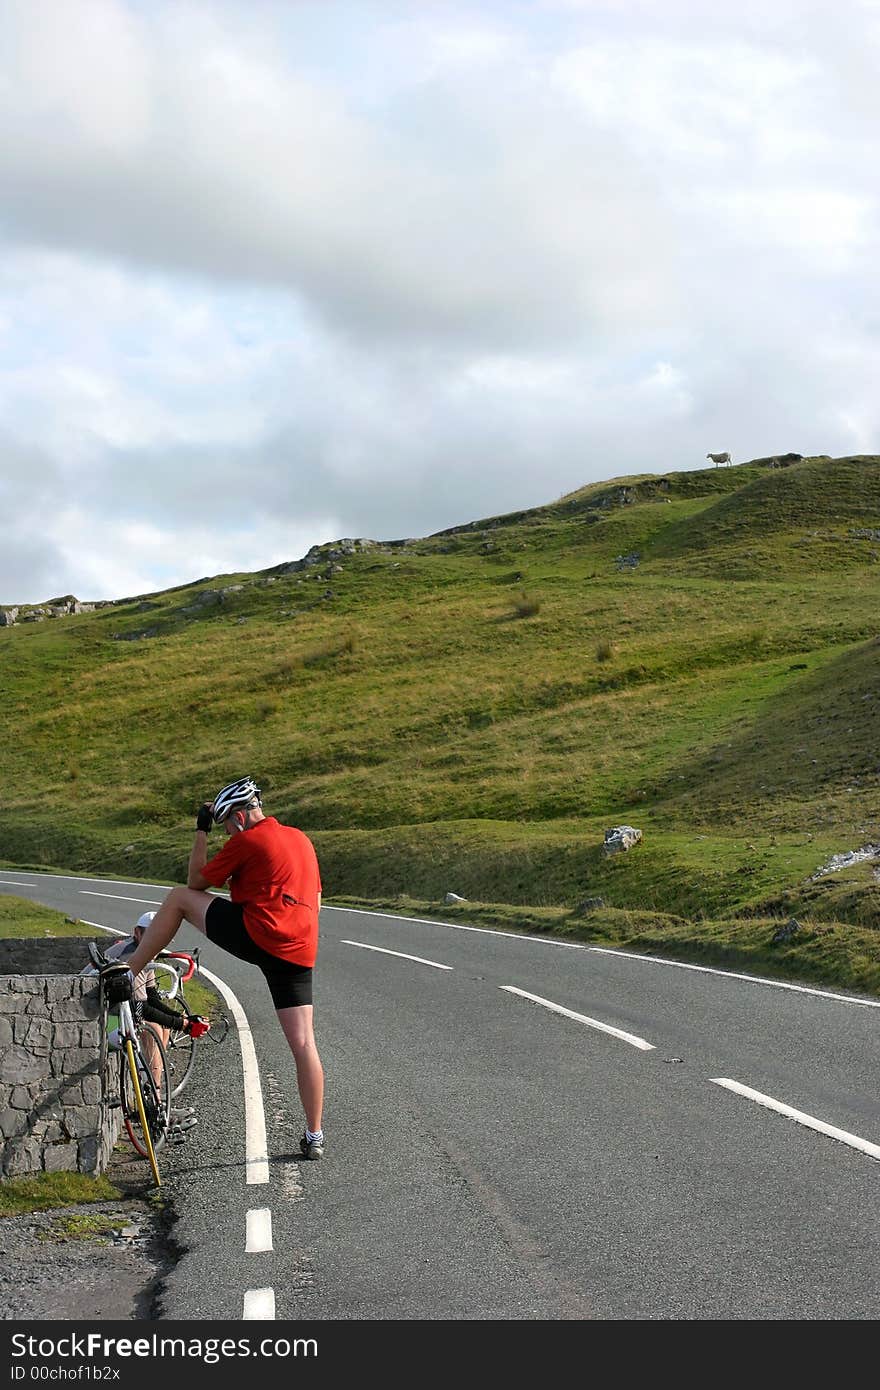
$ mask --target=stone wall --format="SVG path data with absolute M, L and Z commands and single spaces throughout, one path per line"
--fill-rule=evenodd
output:
M 107 1048 L 106 1012 L 97 978 L 71 973 L 87 960 L 84 941 L 34 939 L 3 942 L 0 970 L 17 972 L 0 974 L 0 1172 L 9 1178 L 43 1171 L 103 1172 L 109 1160 L 119 1128 L 117 1055 Z

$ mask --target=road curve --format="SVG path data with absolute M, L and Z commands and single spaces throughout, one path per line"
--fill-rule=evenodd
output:
M 238 1002 L 256 1062 L 247 1077 L 248 1106 L 264 1115 L 265 1169 L 253 1180 L 241 1050 L 233 1033 L 223 1047 L 203 1046 L 193 1087 L 201 1118 L 187 1145 L 163 1151 L 163 1190 L 174 1206 L 180 1258 L 165 1290 L 163 1316 L 169 1319 L 874 1319 L 879 1315 L 877 1206 L 880 1118 L 876 1090 L 880 1002 L 828 991 L 787 989 L 738 974 L 679 967 L 645 957 L 545 939 L 328 907 L 322 911 L 315 1028 L 327 1075 L 327 1157 L 318 1165 L 297 1159 L 302 1124 L 293 1068 L 261 975 L 184 928 L 177 941 L 202 945 L 202 961 Z M 27 897 L 112 929 L 122 930 L 163 893 L 160 886 L 0 870 L 0 893 Z

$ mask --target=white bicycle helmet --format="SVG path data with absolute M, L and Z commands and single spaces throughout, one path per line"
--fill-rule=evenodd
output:
M 142 929 L 148 928 L 156 915 L 155 911 L 147 911 L 140 916 L 135 926 Z
M 244 777 L 225 786 L 215 796 L 213 804 L 213 817 L 216 824 L 222 824 L 234 810 L 246 807 L 255 802 L 261 804 L 261 791 L 252 777 Z

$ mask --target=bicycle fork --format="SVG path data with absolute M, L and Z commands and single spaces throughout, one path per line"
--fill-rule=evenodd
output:
M 133 1044 L 130 1038 L 126 1038 L 124 1044 L 135 1100 L 148 1154 L 149 1160 L 156 1187 L 162 1186 L 150 1129 L 145 1110 L 140 1080 L 135 1059 Z

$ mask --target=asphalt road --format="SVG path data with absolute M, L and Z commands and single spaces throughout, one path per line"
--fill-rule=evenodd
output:
M 302 1126 L 293 1066 L 261 975 L 184 928 L 177 943 L 202 946 L 202 961 L 240 1003 L 239 1024 L 222 1047 L 203 1044 L 190 1092 L 201 1119 L 186 1145 L 161 1151 L 164 1195 L 174 1204 L 180 1259 L 166 1286 L 164 1317 L 185 1320 L 875 1319 L 878 1315 L 880 1140 L 878 1002 L 541 939 L 326 907 L 322 912 L 316 987 L 316 1033 L 327 1077 L 325 1161 L 302 1163 L 297 1149 Z M 2 870 L 0 892 L 28 897 L 105 927 L 124 929 L 163 894 L 154 886 Z M 252 1049 L 260 1076 L 242 1071 Z

